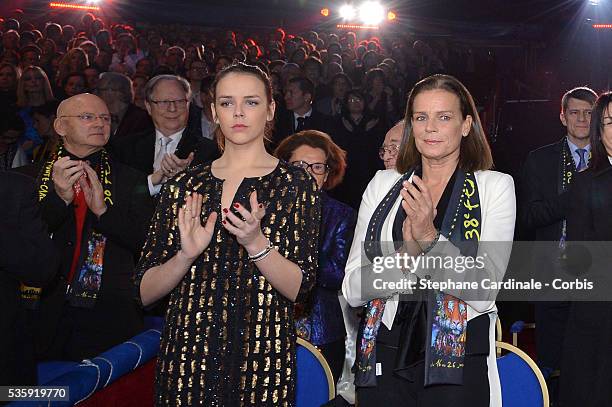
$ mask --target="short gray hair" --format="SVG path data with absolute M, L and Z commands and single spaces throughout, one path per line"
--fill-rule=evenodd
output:
M 104 72 L 100 74 L 99 79 L 97 86 L 98 90 L 96 92 L 99 96 L 99 89 L 107 87 L 113 88 L 118 90 L 124 97 L 123 102 L 128 103 L 133 103 L 134 99 L 134 93 L 131 79 L 126 75 L 114 72 Z
M 192 97 L 192 93 L 190 83 L 184 78 L 180 76 L 167 74 L 158 75 L 150 79 L 147 83 L 144 90 L 145 94 L 145 100 L 151 102 L 151 96 L 159 82 L 164 81 L 175 81 L 182 87 L 185 92 L 187 101 L 190 101 Z

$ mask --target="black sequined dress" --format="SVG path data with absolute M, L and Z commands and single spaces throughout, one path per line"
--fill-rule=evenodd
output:
M 183 279 L 171 293 L 156 370 L 156 405 L 187 406 L 195 405 L 216 406 L 293 406 L 295 402 L 295 333 L 292 302 L 275 290 L 248 258 L 246 250 L 221 225 L 219 216 L 210 245 L 196 260 Z M 281 161 L 273 172 L 261 177 L 244 179 L 233 200 L 249 208 L 249 194 L 257 189 L 258 201 L 267 206 L 266 216 L 262 221 L 262 230 L 283 256 L 300 266 L 303 276 L 298 302 L 314 284 L 318 258 L 317 247 L 320 212 L 319 196 L 315 182 L 306 172 Z M 180 238 L 177 223 L 178 209 L 188 193 L 194 191 L 203 195 L 202 220 L 215 210 L 220 215 L 223 180 L 214 177 L 209 164 L 186 171 L 167 183 L 163 190 L 135 276 L 137 287 L 145 271 L 170 259 L 180 249 Z

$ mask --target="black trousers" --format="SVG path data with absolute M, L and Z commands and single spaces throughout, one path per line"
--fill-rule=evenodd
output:
M 413 383 L 397 376 L 393 372 L 393 367 L 395 363 L 396 349 L 381 344 L 377 344 L 376 354 L 377 362 L 382 364 L 382 375 L 377 377 L 377 387 L 357 387 L 357 402 L 360 407 L 400 407 L 435 407 L 442 406 L 465 407 L 489 407 L 489 388 L 487 362 L 487 357 L 483 355 L 473 356 L 466 356 L 465 361 L 463 385 L 436 385 L 424 387 L 424 363 L 422 362 L 416 365 L 416 381 Z
M 329 365 L 332 372 L 334 383 L 337 383 L 341 375 L 345 357 L 345 340 L 343 337 L 342 339 L 332 342 L 318 346 L 326 360 Z

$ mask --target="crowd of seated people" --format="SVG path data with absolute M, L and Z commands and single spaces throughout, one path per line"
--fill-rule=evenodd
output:
M 301 326 L 330 359 L 336 381 L 342 374 L 345 331 L 342 318 L 337 300 L 357 213 L 368 185 L 379 170 L 393 170 L 405 136 L 404 116 L 408 93 L 418 81 L 436 73 L 453 74 L 466 83 L 491 69 L 467 47 L 452 46 L 447 41 L 426 41 L 398 33 L 362 38 L 354 32 L 331 31 L 290 33 L 281 28 L 267 32 L 215 30 L 175 25 L 144 25 L 140 27 L 107 20 L 85 12 L 77 25 L 60 20 L 37 23 L 20 9 L 0 20 L 0 171 L 20 172 L 32 180 L 39 209 L 29 214 L 40 217 L 61 259 L 49 254 L 55 268 L 34 279 L 23 272 L 6 274 L 14 288 L 21 286 L 20 300 L 28 310 L 14 323 L 15 332 L 31 332 L 20 345 L 21 354 L 37 355 L 31 362 L 59 358 L 78 360 L 91 357 L 135 334 L 142 328 L 143 311 L 138 306 L 130 273 L 138 259 L 154 207 L 165 183 L 187 168 L 216 159 L 224 150 L 217 142 L 218 122 L 211 111 L 212 91 L 216 73 L 238 61 L 257 66 L 269 76 L 276 107 L 273 126 L 265 147 L 287 161 L 296 162 L 316 179 L 323 196 L 323 220 L 344 222 L 342 232 L 322 229 L 320 262 L 335 262 L 327 269 L 320 269 L 314 297 L 315 313 L 308 315 L 299 307 Z M 567 239 L 565 213 L 556 186 L 556 175 L 551 172 L 555 188 L 542 199 L 543 188 L 536 185 L 520 199 L 527 215 L 532 205 L 555 206 L 558 216 L 531 225 L 533 229 L 551 227 L 551 239 Z M 597 95 L 588 90 L 566 94 L 562 111 L 566 114 L 567 102 L 584 101 L 588 106 L 578 119 L 562 116 L 571 143 L 574 119 L 582 124 L 583 149 L 588 143 L 588 117 Z M 20 372 L 0 384 L 33 384 L 31 372 Z M 587 168 L 588 159 L 568 150 L 576 172 Z M 552 371 L 561 367 L 560 354 L 542 367 Z M 105 274 L 96 272 L 96 255 L 104 257 Z M 601 130 L 610 127 L 609 112 L 603 109 Z M 525 188 L 535 179 L 526 172 Z M 534 160 L 532 172 L 541 174 Z M 551 158 L 551 166 L 556 171 L 558 163 Z M 609 166 L 601 162 L 599 171 Z M 548 338 L 537 338 L 544 345 Z

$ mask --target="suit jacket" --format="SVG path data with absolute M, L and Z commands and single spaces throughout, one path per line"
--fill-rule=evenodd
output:
M 142 311 L 134 299 L 131 281 L 136 261 L 142 248 L 153 211 L 153 201 L 149 195 L 145 175 L 123 164 L 111 161 L 111 177 L 113 181 L 113 203 L 99 219 L 88 210 L 85 223 L 107 238 L 103 261 L 102 284 L 93 308 L 82 308 L 70 306 L 66 301 L 66 282 L 72 260 L 76 238 L 74 206 L 65 204 L 50 185 L 48 195 L 41 203 L 43 218 L 53 234 L 53 241 L 61 256 L 57 277 L 42 292 L 40 308 L 40 328 L 38 338 L 38 353 L 44 359 L 63 359 L 78 360 L 96 355 L 134 336 L 143 329 Z M 88 236 L 84 232 L 81 244 L 81 258 L 78 269 L 86 252 Z
M 27 363 L 34 352 L 33 343 L 25 337 L 31 333 L 26 331 L 26 318 L 25 311 L 20 305 L 19 287 L 21 282 L 36 286 L 43 286 L 52 279 L 56 271 L 59 258 L 58 253 L 48 234 L 46 225 L 42 221 L 36 198 L 32 180 L 25 175 L 8 172 L 0 172 L 0 312 L 0 385 L 36 385 L 36 368 L 34 363 Z
M 146 174 L 151 174 L 154 170 L 153 166 L 154 162 L 156 137 L 155 129 L 125 137 L 111 152 L 114 160 L 125 164 Z M 219 152 L 216 144 L 212 141 L 201 136 L 201 129 L 199 135 L 191 128 L 187 127 L 183 132 L 175 153 L 180 158 L 184 159 L 192 152 L 194 152 L 194 158 L 191 165 L 194 166 L 211 161 L 219 157 Z
M 561 141 L 536 149 L 529 154 L 523 169 L 521 189 L 522 193 L 520 213 L 521 222 L 523 227 L 535 234 L 535 241 L 559 241 L 562 231 L 562 222 L 566 216 L 569 199 L 569 190 L 562 193 L 559 189 L 560 160 L 563 143 L 567 143 L 565 136 Z
M 117 128 L 116 132 L 112 135 L 109 141 L 109 146 L 113 145 L 118 141 L 133 134 L 136 134 L 141 132 L 154 130 L 154 125 L 152 120 L 147 111 L 131 103 L 129 106 Z
M 567 226 L 568 240 L 577 241 L 612 241 L 612 165 L 608 164 L 605 169 L 595 172 L 590 168 L 578 174 L 570 190 L 572 198 L 568 205 L 567 220 Z
M 608 301 L 577 301 L 571 303 L 569 308 L 565 341 L 563 347 L 561 364 L 560 399 L 564 405 L 579 405 L 590 399 L 589 406 L 609 405 L 611 400 L 612 376 L 612 355 L 609 350 L 612 339 L 612 304 Z M 607 273 L 610 269 L 610 254 L 609 247 L 612 240 L 612 164 L 601 170 L 596 172 L 591 169 L 579 173 L 571 189 L 572 198 L 567 215 L 567 224 L 568 240 L 581 242 L 588 241 L 598 242 L 591 245 L 581 243 L 589 249 L 593 274 Z M 600 279 L 594 279 L 593 284 L 600 286 L 606 283 Z M 571 263 L 584 264 L 583 258 L 578 258 Z M 589 274 L 578 276 L 591 279 Z
M 283 140 L 296 132 L 295 120 L 293 112 L 288 110 L 281 110 L 277 115 L 275 127 L 273 135 L 273 143 L 275 147 Z M 313 108 L 312 113 L 305 121 L 304 128 L 303 130 L 318 130 L 329 134 L 332 130 L 331 121 L 331 117 L 323 114 Z

